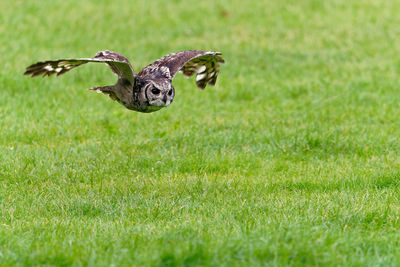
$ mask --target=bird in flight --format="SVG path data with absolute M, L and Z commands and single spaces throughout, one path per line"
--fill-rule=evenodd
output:
M 61 75 L 74 68 L 90 62 L 101 63 L 106 63 L 118 77 L 117 83 L 113 85 L 91 88 L 91 89 L 109 96 L 131 110 L 147 113 L 156 111 L 171 104 L 175 95 L 175 90 L 172 84 L 172 80 L 179 70 L 187 77 L 189 77 L 196 73 L 196 84 L 198 88 L 204 89 L 207 84 L 214 86 L 219 72 L 220 64 L 224 62 L 220 52 L 192 50 L 183 51 L 167 55 L 145 67 L 137 74 L 133 69 L 127 58 L 115 52 L 107 50 L 98 52 L 95 57 L 91 58 L 64 59 L 44 61 L 36 63 L 27 67 L 24 74 L 33 77 L 40 75 L 47 76 L 54 74 Z

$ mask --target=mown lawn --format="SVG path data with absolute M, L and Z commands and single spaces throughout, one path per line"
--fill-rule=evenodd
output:
M 42 1 L 2 0 L 0 8 L 0 265 L 111 266 L 400 266 L 400 260 L 400 27 L 400 2 L 372 0 L 222 1 L 131 1 L 127 0 L 73 1 Z M 187 49 L 215 50 L 223 52 L 226 63 L 222 68 L 216 87 L 209 87 L 204 91 L 196 90 L 193 78 L 188 80 L 179 74 L 175 79 L 176 97 L 171 106 L 149 115 L 127 110 L 107 97 L 90 91 L 85 88 L 113 83 L 116 77 L 104 66 L 95 64 L 84 66 L 61 77 L 31 79 L 22 75 L 25 67 L 39 60 L 68 57 L 88 57 L 105 48 L 127 55 L 137 70 L 166 54 Z

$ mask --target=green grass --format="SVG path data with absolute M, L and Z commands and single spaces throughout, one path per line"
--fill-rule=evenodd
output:
M 400 60 L 400 3 L 396 1 L 361 0 L 241 1 L 127 1 L 20 1 L 2 0 L 0 8 L 0 265 L 113 266 L 391 266 L 400 266 Z M 113 83 L 116 77 L 104 66 L 93 64 L 78 69 L 59 78 L 31 79 L 22 75 L 26 66 L 39 60 L 67 57 L 88 57 L 103 49 L 110 49 L 126 55 L 137 70 L 165 54 L 186 49 L 202 49 L 222 51 L 226 60 L 216 86 L 203 91 L 196 90 L 193 78 L 188 80 L 178 75 L 174 81 L 176 95 L 173 105 L 155 113 L 143 114 L 129 111 L 106 97 L 92 92 L 85 88 Z

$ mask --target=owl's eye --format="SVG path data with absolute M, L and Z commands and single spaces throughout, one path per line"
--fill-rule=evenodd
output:
M 168 95 L 171 96 L 172 94 L 172 89 L 168 91 Z
M 150 91 L 155 95 L 158 95 L 160 92 L 160 90 L 156 88 L 154 88 Z

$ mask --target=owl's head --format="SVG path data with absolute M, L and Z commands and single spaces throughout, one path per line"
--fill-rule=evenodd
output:
M 172 86 L 170 76 L 166 75 L 167 73 L 158 69 L 154 69 L 153 71 L 142 76 L 140 74 L 136 79 L 136 85 L 140 95 L 142 101 L 140 101 L 150 107 L 149 110 L 157 110 L 163 107 L 170 105 L 173 101 L 175 93 L 174 87 Z
M 172 85 L 169 81 L 167 82 L 158 83 L 153 80 L 151 80 L 146 83 L 145 84 L 143 89 L 144 89 L 145 96 L 147 101 L 150 106 L 163 107 L 165 107 L 171 104 L 173 100 L 174 96 L 174 89 Z

